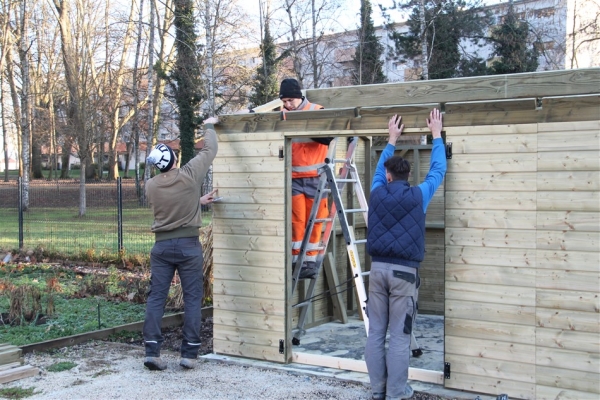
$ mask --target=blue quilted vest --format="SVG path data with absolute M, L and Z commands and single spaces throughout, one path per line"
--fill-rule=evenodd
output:
M 425 214 L 423 210 L 422 191 L 417 187 L 411 187 L 407 181 L 393 181 L 385 185 L 378 187 L 371 193 L 369 203 L 367 242 L 367 250 L 373 261 L 384 262 L 418 268 L 424 257 L 425 235 Z

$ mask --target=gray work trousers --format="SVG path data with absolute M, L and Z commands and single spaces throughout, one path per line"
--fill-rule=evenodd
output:
M 198 237 L 189 237 L 165 240 L 156 242 L 152 248 L 150 261 L 151 269 L 150 289 L 147 301 L 143 334 L 146 356 L 159 358 L 161 345 L 164 340 L 161 330 L 161 324 L 165 305 L 175 271 L 179 273 L 184 300 L 184 313 L 183 336 L 181 350 L 181 357 L 196 359 L 200 348 L 201 310 L 203 295 L 203 259 L 202 248 Z
M 369 277 L 369 291 L 366 311 L 369 319 L 369 331 L 365 351 L 365 359 L 369 375 L 373 397 L 377 398 L 396 399 L 403 395 L 407 384 L 410 355 L 410 346 L 412 327 L 412 322 L 416 314 L 418 269 L 399 265 L 379 262 L 373 262 Z M 390 331 L 390 335 L 387 352 L 385 346 L 388 327 Z

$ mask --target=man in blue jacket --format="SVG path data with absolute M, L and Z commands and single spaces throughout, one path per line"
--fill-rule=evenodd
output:
M 399 156 L 394 156 L 396 142 L 401 135 L 404 125 L 399 125 L 402 118 L 396 115 L 389 120 L 389 141 L 378 162 L 371 189 L 368 218 L 367 249 L 372 258 L 367 309 L 369 320 L 369 330 L 365 353 L 365 358 L 370 379 L 373 399 L 407 399 L 413 396 L 413 390 L 407 382 L 410 354 L 410 341 L 417 300 L 420 262 L 424 259 L 425 241 L 425 215 L 427 207 L 435 192 L 442 182 L 446 171 L 445 147 L 441 136 L 442 118 L 440 110 L 434 109 L 426 121 L 433 137 L 433 147 L 431 155 L 430 170 L 423 182 L 412 188 L 408 182 L 411 163 Z M 386 333 L 389 325 L 390 337 L 387 355 L 385 349 Z

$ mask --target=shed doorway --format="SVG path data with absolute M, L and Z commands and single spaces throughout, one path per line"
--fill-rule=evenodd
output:
M 292 316 L 289 336 L 299 338 L 292 347 L 292 362 L 367 373 L 363 355 L 367 337 L 364 320 L 358 306 L 344 236 L 337 220 L 328 247 L 328 253 L 311 298 L 308 289 L 310 280 L 300 280 L 289 304 Z M 416 321 L 415 337 L 422 354 L 415 352 L 416 357 L 411 357 L 409 379 L 443 384 L 444 356 L 444 214 L 445 184 L 441 185 L 428 207 L 426 225 L 426 254 L 420 270 L 421 282 L 419 297 L 419 314 Z M 431 139 L 413 134 L 406 142 L 396 145 L 396 153 L 410 161 L 412 166 L 410 185 L 420 184 L 428 171 L 431 149 Z M 373 174 L 385 143 L 385 137 L 360 137 L 355 154 L 354 163 L 360 176 L 362 187 L 367 199 Z M 360 214 L 355 214 L 347 220 L 353 228 L 357 239 L 366 238 L 366 223 Z M 359 207 L 354 188 L 349 183 L 341 195 L 346 209 Z M 357 247 L 362 271 L 370 271 L 370 261 L 364 244 Z M 343 137 L 338 139 L 336 150 L 336 159 L 344 158 L 346 149 L 346 141 Z M 299 324 L 301 304 L 310 300 L 304 324 Z M 363 279 L 368 294 L 368 274 Z M 298 332 L 299 326 L 303 326 L 302 332 Z

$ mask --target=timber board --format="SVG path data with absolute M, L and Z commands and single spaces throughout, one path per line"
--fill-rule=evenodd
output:
M 488 154 L 511 153 L 537 153 L 537 137 L 533 135 L 498 134 L 493 136 L 464 136 L 459 134 L 451 136 L 447 134 L 446 140 L 452 143 L 453 158 L 462 158 L 465 153 L 468 160 L 473 154 Z M 507 159 L 511 155 L 506 155 Z M 448 164 L 452 165 L 453 161 Z
M 446 115 L 455 114 L 468 113 L 476 111 L 479 112 L 495 112 L 499 111 L 504 112 L 526 110 L 535 110 L 537 107 L 537 101 L 534 97 L 527 99 L 514 99 L 491 101 L 461 102 L 447 102 L 444 106 L 444 111 Z
M 450 263 L 446 263 L 445 270 L 445 274 L 447 285 L 453 281 L 501 285 L 531 288 L 533 282 L 535 282 L 536 272 L 536 268 L 531 268 L 504 266 L 497 266 L 470 264 Z
M 453 300 L 462 302 L 487 303 L 515 306 L 525 306 L 532 307 L 536 306 L 536 291 L 533 286 L 535 282 L 532 276 L 529 281 L 530 287 L 525 286 L 517 287 L 504 285 L 500 285 L 495 282 L 489 282 L 489 284 L 484 284 L 473 282 L 446 282 L 446 300 Z
M 447 190 L 452 191 L 463 190 L 480 191 L 503 191 L 510 192 L 521 191 L 528 192 L 535 191 L 537 180 L 537 174 L 533 172 L 511 172 L 505 173 L 501 172 L 493 173 L 489 172 L 485 173 L 450 173 L 446 175 L 445 180 Z M 586 184 L 582 181 L 579 181 L 581 185 Z M 565 186 L 570 186 L 566 183 Z
M 262 330 L 258 330 L 236 327 L 232 326 L 218 325 L 217 328 L 219 335 L 217 338 L 215 335 L 214 339 L 228 341 L 233 343 L 248 344 L 267 347 L 278 346 L 279 340 L 282 339 L 282 335 L 275 332 L 266 332 Z
M 507 305 L 505 304 L 463 301 L 459 300 L 453 300 L 446 298 L 445 305 L 445 318 L 460 319 L 470 319 L 482 322 L 507 323 L 513 325 L 531 326 L 535 324 L 535 320 L 536 314 L 534 306 Z
M 457 209 L 462 210 L 505 210 L 512 211 L 516 210 L 525 211 L 536 211 L 537 196 L 536 192 L 501 192 L 458 190 L 451 190 L 447 188 L 445 194 L 445 202 L 447 210 Z
M 519 248 L 536 249 L 536 230 L 497 229 L 468 227 L 470 228 L 446 228 L 446 241 L 447 245 L 462 246 L 473 246 L 491 248 Z
M 569 368 L 561 367 L 557 368 L 553 367 L 540 366 L 536 366 L 536 384 L 551 387 L 556 387 L 562 389 L 584 391 L 590 393 L 595 393 L 600 394 L 600 373 L 596 372 L 585 372 L 573 370 Z
M 447 173 L 453 173 L 454 171 L 465 172 L 517 172 L 521 171 L 525 172 L 538 171 L 538 156 L 534 153 L 516 153 L 510 154 L 492 152 L 494 153 L 474 154 L 470 152 L 467 154 L 463 154 L 459 157 L 453 157 L 452 161 L 448 163 L 448 168 Z M 454 138 L 452 138 L 453 149 L 454 154 Z
M 466 356 L 471 357 L 478 357 L 490 360 L 495 360 L 517 362 L 526 364 L 530 364 L 534 363 L 535 357 L 535 351 L 536 347 L 532 345 L 519 344 L 494 340 L 478 339 L 470 338 L 466 346 L 464 338 L 446 335 L 444 342 L 444 348 L 446 353 Z
M 600 357 L 598 357 L 598 353 L 594 353 L 557 349 L 552 348 L 538 347 L 536 350 L 536 365 L 557 368 L 563 368 L 568 365 L 569 369 L 586 373 L 592 373 L 597 374 L 600 369 Z
M 577 270 L 577 266 L 574 270 L 566 270 L 562 269 L 556 270 L 540 268 L 537 269 L 536 280 L 536 288 L 563 290 L 577 290 L 587 292 L 593 292 L 598 293 L 598 289 L 600 286 L 600 274 L 598 274 L 598 264 L 595 264 L 596 270 L 594 271 L 581 271 Z
M 251 313 L 258 314 L 262 313 L 266 315 L 285 316 L 285 301 L 269 299 L 243 297 L 235 295 L 231 296 L 225 295 L 219 295 L 213 302 L 213 308 L 216 309 L 236 312 Z
M 523 325 L 500 322 L 481 321 L 447 317 L 445 319 L 445 335 L 461 337 L 465 340 L 465 346 L 468 346 L 468 339 L 472 338 L 479 339 L 494 340 L 531 345 L 535 344 L 535 325 Z
M 239 172 L 213 174 L 213 186 L 218 188 L 222 187 L 227 188 L 259 188 L 276 190 L 277 189 L 283 191 L 284 185 L 284 175 L 281 170 L 279 173 L 273 172 L 263 172 L 259 173 Z
M 573 291 L 546 289 L 536 289 L 536 307 L 549 308 L 557 310 L 571 310 L 576 311 L 596 313 L 600 312 L 600 295 L 596 292 L 584 292 L 579 290 Z M 598 344 L 600 347 L 600 338 L 598 338 Z
M 537 167 L 539 171 L 600 171 L 600 151 L 594 150 L 584 151 L 580 150 L 576 151 L 542 151 L 540 148 L 540 143 L 538 140 L 538 154 Z M 600 142 L 600 138 L 596 141 Z
M 535 383 L 535 365 L 532 363 L 524 363 L 501 360 L 486 359 L 481 357 L 473 357 L 461 355 L 447 354 L 445 360 L 451 364 L 452 368 L 452 376 L 455 373 L 460 373 L 497 379 L 499 381 L 503 381 L 507 380 L 511 381 L 529 383 Z M 516 397 L 513 390 L 508 390 L 512 397 Z
M 535 384 L 521 381 L 513 381 L 505 379 L 500 379 L 496 377 L 489 377 L 485 375 L 477 375 L 467 374 L 453 370 L 450 379 L 445 380 L 445 387 L 449 388 L 480 393 L 498 394 L 503 393 L 510 393 L 510 397 L 514 398 L 532 400 L 537 400 L 535 390 Z
M 279 353 L 279 345 L 267 346 L 263 346 L 246 343 L 232 342 L 225 340 L 215 338 L 213 341 L 213 347 L 215 354 L 224 354 L 260 360 L 285 362 L 284 355 Z
M 600 211 L 600 192 L 588 191 L 577 191 L 577 192 L 566 190 L 558 191 L 560 190 L 539 190 L 537 193 L 537 209 L 540 211 L 575 211 L 596 212 Z
M 215 269 L 213 272 L 213 278 L 225 281 L 236 281 L 260 283 L 279 284 L 285 284 L 285 277 L 282 268 L 271 268 L 260 266 L 238 266 L 232 265 L 225 268 Z
M 236 326 L 242 328 L 261 330 L 279 333 L 283 336 L 285 320 L 285 316 L 273 315 L 266 315 L 263 313 L 250 313 L 236 312 L 220 309 L 213 309 L 213 321 L 215 325 L 232 326 Z M 218 328 L 215 332 L 218 336 Z
M 587 312 L 567 310 L 559 310 L 540 307 L 536 307 L 536 322 L 539 327 L 587 332 L 598 334 L 600 333 L 599 320 L 598 312 Z
M 562 153 L 560 157 L 564 157 L 566 152 L 572 152 L 572 155 L 577 155 L 581 158 L 585 154 L 579 155 L 579 152 L 591 152 L 592 157 L 595 151 L 597 155 L 600 145 L 600 135 L 598 130 L 579 130 L 575 131 L 540 131 L 538 138 L 538 148 L 540 158 L 544 152 L 549 152 Z M 559 159 L 554 159 L 558 164 L 564 162 Z
M 230 219 L 221 219 L 217 222 L 214 217 L 213 220 L 217 223 L 213 223 L 213 233 L 223 234 L 244 235 L 251 235 L 272 236 L 285 237 L 285 228 L 282 223 L 277 223 L 271 220 L 256 220 L 244 219 L 244 223 L 240 223 L 239 219 L 228 218 Z
M 503 248 L 488 249 L 479 247 L 459 246 L 446 246 L 446 263 L 467 264 L 476 264 L 488 266 L 525 267 L 535 267 L 536 250 Z
M 552 172 L 539 171 L 537 174 L 537 187 L 539 191 L 550 191 L 554 192 L 563 191 L 585 191 L 600 192 L 600 179 L 598 179 L 598 171 L 550 171 Z
M 276 157 L 222 157 L 218 162 L 213 164 L 213 173 L 222 173 L 226 174 L 231 173 L 242 173 L 247 172 L 258 173 L 268 171 L 278 171 L 283 172 L 283 161 Z
M 597 333 L 569 330 L 540 327 L 536 329 L 536 347 L 542 347 L 569 350 L 584 352 L 592 354 L 600 354 L 600 344 Z
M 221 265 L 226 268 L 242 266 L 246 266 L 253 267 L 258 266 L 275 269 L 279 270 L 280 275 L 284 275 L 285 257 L 284 253 L 279 253 L 255 251 L 246 251 L 226 248 L 221 250 L 213 252 L 213 258 L 215 263 Z
M 597 93 L 600 82 L 600 68 L 589 68 L 588 69 L 568 70 L 475 77 L 446 79 L 369 85 L 307 90 L 306 95 L 311 101 L 329 108 L 368 106 L 377 106 L 395 104 L 417 104 L 426 102 L 431 99 L 441 102 L 459 102 L 485 100 L 491 100 L 576 95 Z
M 564 122 L 540 123 L 538 127 L 540 132 L 555 132 L 568 133 L 576 131 L 587 131 L 598 132 L 600 129 L 600 120 L 595 120 L 591 121 Z
M 538 229 L 536 233 L 537 248 L 541 250 L 581 251 L 586 252 L 597 252 L 600 247 L 600 233 L 598 230 L 594 231 L 582 231 L 564 230 L 560 231 L 550 230 L 549 231 Z
M 259 188 L 243 188 L 219 187 L 218 195 L 224 198 L 219 202 L 211 204 L 213 208 L 217 207 L 217 209 L 223 204 L 285 204 L 284 201 L 283 196 L 273 196 L 273 189 Z
M 227 249 L 231 248 L 244 251 L 258 251 L 279 253 L 284 251 L 286 244 L 283 237 L 277 237 L 261 235 L 240 235 L 218 234 L 214 234 L 213 243 L 213 247 L 216 249 Z
M 224 295 L 237 296 L 258 299 L 280 300 L 284 298 L 284 285 L 278 284 L 273 284 L 261 282 L 254 282 L 227 280 L 219 280 L 214 282 L 213 287 L 213 293 L 216 295 Z
M 250 222 L 253 220 L 265 220 L 270 221 L 278 226 L 283 226 L 284 220 L 284 204 L 279 204 L 257 203 L 253 204 L 235 203 L 229 203 L 228 199 L 224 197 L 223 201 L 213 205 L 213 214 L 215 219 L 222 220 L 229 219 L 238 220 L 243 219 Z M 218 182 L 217 180 L 213 180 L 213 182 Z M 215 187 L 220 187 L 215 184 Z
M 571 252 L 552 250 L 537 250 L 536 254 L 537 262 L 536 267 L 539 269 L 571 270 L 575 270 L 591 272 L 598 272 L 598 265 L 600 265 L 600 252 Z
M 595 393 L 588 393 L 577 390 L 568 390 L 558 387 L 551 387 L 540 385 L 536 385 L 536 400 L 553 400 L 557 399 L 564 400 L 598 400 L 598 395 Z
M 532 211 L 508 210 L 499 210 L 447 209 L 445 215 L 446 228 L 470 228 L 493 229 L 524 230 L 534 230 L 539 222 L 539 214 Z M 570 219 L 578 221 L 577 216 Z

